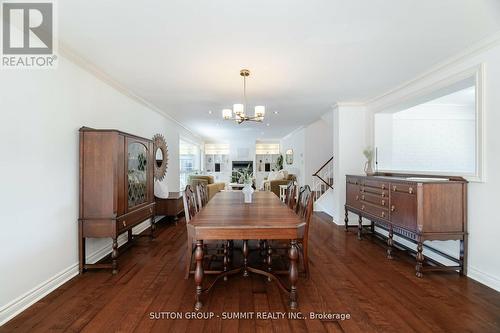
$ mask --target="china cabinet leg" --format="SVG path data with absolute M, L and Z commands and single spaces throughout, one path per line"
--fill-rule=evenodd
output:
M 422 278 L 423 276 L 423 264 L 424 260 L 423 249 L 423 243 L 421 239 L 419 237 L 417 245 L 416 264 L 416 275 L 418 278 Z
M 345 224 L 345 231 L 348 232 L 348 221 L 349 223 L 348 215 L 348 211 L 349 210 L 345 209 L 345 216 L 344 220 Z
M 113 275 L 117 274 L 118 270 L 117 269 L 117 262 L 118 252 L 118 248 L 117 237 L 113 238 L 112 249 L 112 256 L 111 254 L 112 262 L 112 273 Z
M 359 215 L 358 222 L 358 232 L 357 236 L 358 240 L 361 240 L 362 238 L 362 217 L 363 216 Z
M 248 240 L 243 240 L 243 262 L 244 266 L 243 275 L 244 277 L 248 277 L 249 274 L 248 273 L 247 267 L 248 263 L 248 252 L 249 254 L 248 247 Z
M 387 247 L 388 245 L 387 252 L 387 259 L 393 259 L 392 255 L 393 245 L 394 244 L 393 237 L 393 229 L 391 225 L 389 228 L 389 232 L 387 242 Z
M 79 273 L 81 274 L 85 271 L 86 257 L 86 248 L 85 250 L 86 240 L 84 236 L 83 238 L 82 225 L 82 221 L 79 221 Z
M 203 278 L 204 274 L 203 267 L 203 260 L 204 256 L 203 249 L 203 241 L 199 239 L 196 243 L 195 258 L 196 264 L 195 273 L 194 275 L 196 288 L 195 305 L 195 310 L 200 311 L 203 305 L 201 301 L 202 287 Z
M 290 307 L 293 311 L 297 309 L 297 291 L 296 284 L 298 280 L 298 256 L 297 241 L 292 239 L 290 243 L 289 254 L 290 266 L 289 270 L 290 290 L 290 296 L 289 294 L 290 302 Z
M 467 235 L 464 235 L 464 239 L 462 240 L 460 240 L 460 262 L 461 266 L 460 273 L 461 275 L 466 276 L 467 274 L 467 253 L 466 255 L 467 247 Z

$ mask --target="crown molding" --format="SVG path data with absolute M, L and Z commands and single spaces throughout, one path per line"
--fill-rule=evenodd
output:
M 79 67 L 85 70 L 98 79 L 110 86 L 114 89 L 126 96 L 173 122 L 182 128 L 194 137 L 202 141 L 204 141 L 202 137 L 196 134 L 190 129 L 165 111 L 145 99 L 123 85 L 94 64 L 80 55 L 76 52 L 60 41 L 58 50 L 59 54 Z
M 412 79 L 405 82 L 383 93 L 365 101 L 365 105 L 373 104 L 381 100 L 386 97 L 398 92 L 445 69 L 466 59 L 474 56 L 498 45 L 500 45 L 500 31 L 497 32 L 486 38 L 476 43 L 457 54 L 448 58 Z
M 366 102 L 357 101 L 359 102 L 354 101 L 352 102 L 336 102 L 336 103 L 332 105 L 332 109 L 335 109 L 341 107 L 364 107 L 367 105 Z

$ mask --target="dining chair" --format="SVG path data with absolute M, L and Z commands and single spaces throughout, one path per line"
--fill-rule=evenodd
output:
M 303 235 L 297 239 L 297 243 L 302 260 L 303 266 L 303 271 L 306 277 L 309 277 L 308 245 L 308 241 L 309 227 L 311 222 L 312 216 L 314 199 L 310 187 L 306 185 L 300 188 L 297 203 L 295 209 L 296 214 L 300 216 L 305 223 Z M 285 252 L 282 258 L 287 258 L 286 254 L 289 246 L 287 241 L 277 241 L 269 242 L 268 240 L 268 254 L 272 253 L 271 247 L 275 250 L 283 250 Z M 267 261 L 268 265 L 268 271 L 271 271 L 272 258 L 268 255 Z
M 197 202 L 199 209 L 200 209 L 205 206 L 208 202 L 208 191 L 206 183 L 200 183 L 196 186 Z
M 285 198 L 285 202 L 288 207 L 293 210 L 295 205 L 296 189 L 297 186 L 295 181 L 290 181 L 288 185 L 287 186 Z
M 191 273 L 191 268 L 195 246 L 194 245 L 194 239 L 190 222 L 193 218 L 202 208 L 203 202 L 207 202 L 207 200 L 202 199 L 203 194 L 203 189 L 197 186 L 198 197 L 195 193 L 191 185 L 187 185 L 183 194 L 183 201 L 187 232 L 187 253 L 186 264 L 185 279 L 189 278 L 189 274 Z M 218 257 L 226 257 L 226 260 L 230 260 L 227 257 L 227 246 L 229 246 L 228 241 L 223 241 L 224 253 L 220 253 L 222 249 L 218 241 L 210 241 L 204 241 L 205 257 L 208 258 L 209 266 L 211 266 L 212 260 Z M 206 273 L 219 273 L 219 271 L 206 271 Z M 209 193 L 205 191 L 205 197 L 207 193 Z

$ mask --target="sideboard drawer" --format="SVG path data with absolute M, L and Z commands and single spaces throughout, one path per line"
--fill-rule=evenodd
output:
M 361 210 L 367 213 L 382 219 L 389 220 L 389 212 L 387 209 L 376 206 L 369 203 L 363 203 L 362 201 L 361 206 Z
M 385 197 L 379 196 L 381 195 L 376 195 L 368 193 L 364 193 L 362 194 L 361 195 L 361 201 L 367 202 L 370 203 L 387 208 L 389 203 L 389 199 Z
M 368 193 L 378 195 L 381 197 L 388 197 L 389 192 L 388 190 L 384 190 L 380 188 L 370 187 L 365 186 L 361 186 L 360 189 L 361 193 Z
M 391 191 L 394 192 L 398 192 L 410 194 L 416 194 L 416 184 L 406 184 L 392 183 L 391 185 L 390 183 Z
M 384 182 L 368 179 L 362 181 L 363 185 L 367 187 L 371 187 L 380 189 L 384 190 L 389 189 L 389 183 L 385 182 Z

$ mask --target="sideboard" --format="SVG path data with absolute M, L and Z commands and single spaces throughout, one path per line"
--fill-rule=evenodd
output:
M 117 274 L 118 243 L 117 239 L 119 235 L 127 232 L 129 241 L 133 239 L 132 228 L 149 219 L 153 221 L 155 214 L 155 205 L 153 191 L 154 164 L 153 144 L 151 140 L 115 130 L 99 130 L 83 127 L 80 130 L 80 183 L 79 222 L 79 269 L 80 273 L 92 268 L 111 268 L 113 274 Z M 111 238 L 112 242 L 111 260 L 110 264 L 101 263 L 93 264 L 86 263 L 86 238 Z M 155 225 L 151 222 L 151 236 L 152 238 Z
M 416 244 L 416 277 L 423 277 L 423 270 L 458 270 L 462 274 L 466 274 L 467 258 L 467 181 L 460 177 L 451 177 L 428 175 L 411 175 L 382 173 L 370 176 L 346 175 L 346 182 L 345 227 L 349 227 L 348 211 L 358 215 L 358 239 L 362 238 L 363 227 L 362 222 L 363 217 L 372 221 L 371 230 L 375 233 L 374 226 L 380 227 L 388 231 L 387 242 L 387 258 L 391 260 L 394 245 L 393 234 L 397 235 Z M 428 240 L 460 240 L 459 258 L 455 258 L 432 247 L 428 248 L 458 265 L 444 266 L 429 258 L 424 258 L 423 252 L 424 244 Z M 424 267 L 424 261 L 431 264 Z
M 165 216 L 173 219 L 175 223 L 177 223 L 179 215 L 183 213 L 184 210 L 182 197 L 182 192 L 169 192 L 168 198 L 161 198 L 155 197 L 156 207 L 156 215 L 161 216 Z

